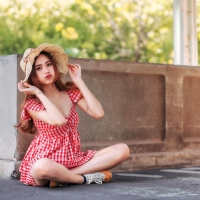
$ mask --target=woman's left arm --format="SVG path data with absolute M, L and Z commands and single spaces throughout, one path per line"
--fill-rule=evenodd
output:
M 79 107 L 91 116 L 95 118 L 99 118 L 103 117 L 104 113 L 103 109 L 100 103 L 88 88 L 84 82 L 81 77 L 81 66 L 77 64 L 69 64 L 69 73 L 72 80 L 82 93 L 83 97 L 77 104 Z

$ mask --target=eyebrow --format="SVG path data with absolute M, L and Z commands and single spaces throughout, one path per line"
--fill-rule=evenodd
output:
M 35 67 L 41 66 L 43 64 L 37 64 L 39 65 L 35 65 Z M 44 63 L 47 64 L 47 63 L 52 61 L 49 60 Z

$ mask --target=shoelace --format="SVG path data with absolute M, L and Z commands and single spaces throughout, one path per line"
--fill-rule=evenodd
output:
M 93 183 L 93 182 L 97 184 L 102 184 L 104 179 L 104 174 L 100 172 L 96 172 L 98 173 L 87 174 L 85 175 L 86 179 L 86 183 L 89 184 Z

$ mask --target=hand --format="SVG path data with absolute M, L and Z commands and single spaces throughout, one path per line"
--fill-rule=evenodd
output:
M 24 92 L 26 94 L 35 94 L 39 92 L 41 92 L 38 88 L 27 83 L 23 83 L 22 80 L 18 83 L 18 88 L 20 92 Z
M 78 64 L 68 64 L 69 69 L 69 73 L 71 78 L 73 82 L 77 82 L 75 81 L 81 78 L 81 66 Z

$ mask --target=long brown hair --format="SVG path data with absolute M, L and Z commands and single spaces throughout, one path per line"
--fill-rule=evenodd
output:
M 73 82 L 69 82 L 69 81 L 64 84 L 61 79 L 60 74 L 60 72 L 59 72 L 55 62 L 52 57 L 48 52 L 43 51 L 39 54 L 45 55 L 49 59 L 52 64 L 55 71 L 55 76 L 54 83 L 58 91 L 67 91 L 71 89 L 77 89 L 77 88 Z M 25 133 L 29 133 L 33 134 L 37 131 L 35 126 L 34 125 L 32 117 L 31 120 L 23 120 L 21 117 L 20 119 L 20 124 L 15 126 L 14 127 L 18 129 L 22 132 Z M 30 85 L 34 85 L 35 86 L 42 91 L 42 86 L 41 84 L 37 78 L 35 67 L 35 62 L 37 58 L 38 57 L 36 57 L 32 67 L 32 70 L 30 75 L 27 81 Z M 21 106 L 21 110 L 22 110 L 27 100 L 31 99 L 35 99 L 37 98 L 36 95 L 31 94 L 27 94 Z

